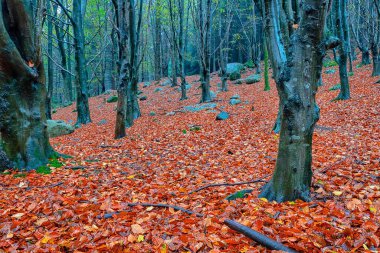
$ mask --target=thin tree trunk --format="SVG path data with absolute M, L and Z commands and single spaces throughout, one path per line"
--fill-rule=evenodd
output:
M 52 119 L 52 103 L 53 89 L 54 79 L 53 81 L 54 71 L 52 58 L 53 56 L 53 41 L 52 43 L 53 31 L 52 14 L 50 2 L 49 0 L 47 3 L 47 10 L 48 16 L 47 20 L 48 38 L 48 47 L 47 51 L 48 55 L 47 59 L 48 77 L 47 93 L 46 100 L 46 115 L 47 119 Z
M 74 21 L 73 26 L 74 36 L 75 58 L 76 64 L 75 68 L 76 76 L 77 112 L 77 119 L 76 126 L 78 127 L 83 124 L 86 124 L 91 122 L 88 100 L 87 74 L 86 67 L 84 47 L 85 46 L 84 27 L 83 25 L 85 12 L 86 0 L 73 1 L 73 19 Z
M 346 9 L 347 9 L 346 0 L 335 0 L 336 21 L 336 25 L 338 36 L 342 43 L 339 47 L 339 57 L 338 61 L 339 67 L 339 71 L 341 86 L 340 92 L 336 100 L 346 100 L 350 98 L 350 89 L 349 85 L 347 69 L 348 49 L 348 42 L 349 38 L 348 33 L 347 14 Z

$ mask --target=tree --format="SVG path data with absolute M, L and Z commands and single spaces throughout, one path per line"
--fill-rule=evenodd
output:
M 317 90 L 317 84 L 320 77 L 324 52 L 328 47 L 323 47 L 323 33 L 328 3 L 322 0 L 305 0 L 300 7 L 300 23 L 299 28 L 295 30 L 290 38 L 287 52 L 285 42 L 282 38 L 278 8 L 279 4 L 277 0 L 264 0 L 264 6 L 266 43 L 270 52 L 271 61 L 273 66 L 274 76 L 282 106 L 283 105 L 279 146 L 275 170 L 271 179 L 264 187 L 260 195 L 262 197 L 280 202 L 298 199 L 308 200 L 309 196 L 312 176 L 312 137 L 315 125 L 319 118 L 319 109 L 316 103 L 315 97 Z
M 0 2 L 0 96 L 0 165 L 2 169 L 7 167 L 33 169 L 46 164 L 53 151 L 49 143 L 46 122 L 45 104 L 46 94 L 44 68 L 42 61 L 40 45 L 43 19 L 44 1 L 37 1 L 33 4 L 29 1 L 8 0 Z
M 211 0 L 206 0 L 205 11 L 204 8 L 204 1 L 200 0 L 198 2 L 198 16 L 195 23 L 199 32 L 199 38 L 200 42 L 199 49 L 200 61 L 201 69 L 200 76 L 202 91 L 201 99 L 200 102 L 203 103 L 212 101 L 210 90 L 210 38 L 211 16 Z
M 339 71 L 341 86 L 340 92 L 336 100 L 346 100 L 350 98 L 350 88 L 348 78 L 347 67 L 347 63 L 349 51 L 349 35 L 347 19 L 347 5 L 346 0 L 335 0 L 334 5 L 335 14 L 334 12 L 336 23 L 336 30 L 339 38 L 341 42 L 338 48 L 339 50 L 339 56 L 337 60 L 339 67 Z
M 119 57 L 119 79 L 118 100 L 116 121 L 115 134 L 115 138 L 121 138 L 126 135 L 125 128 L 133 125 L 134 120 L 141 116 L 140 110 L 137 97 L 138 71 L 140 63 L 138 62 L 141 24 L 142 22 L 142 8 L 143 0 L 140 0 L 139 5 L 139 12 L 137 24 L 136 23 L 136 17 L 134 0 L 128 0 L 125 2 L 122 0 L 113 0 L 113 4 L 115 9 L 116 22 L 118 33 Z
M 84 20 L 86 11 L 87 0 L 79 0 L 73 1 L 72 11 L 72 15 L 70 14 L 68 9 L 59 1 L 61 0 L 56 0 L 57 3 L 61 8 L 69 19 L 71 24 L 73 28 L 74 38 L 75 62 L 75 71 L 76 95 L 77 119 L 76 126 L 89 123 L 91 122 L 88 100 L 87 73 L 86 67 L 85 50 Z
M 48 18 L 47 16 L 48 37 L 48 61 L 47 59 L 48 77 L 47 93 L 46 100 L 46 115 L 47 119 L 52 119 L 52 113 L 51 106 L 53 90 L 53 86 L 54 80 L 53 81 L 54 71 L 52 58 L 53 56 L 53 43 L 52 39 L 53 35 L 53 21 L 50 1 L 48 1 L 47 4 L 47 10 Z

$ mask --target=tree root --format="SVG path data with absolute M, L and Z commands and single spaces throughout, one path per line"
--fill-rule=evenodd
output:
M 269 249 L 274 250 L 279 250 L 287 252 L 296 253 L 298 252 L 294 250 L 289 248 L 282 244 L 268 237 L 237 222 L 232 220 L 227 219 L 223 221 L 227 226 L 231 228 L 231 229 L 243 234 L 249 238 L 266 247 Z
M 160 204 L 146 203 L 128 203 L 126 204 L 130 207 L 142 206 L 147 207 L 153 207 L 168 208 L 172 208 L 177 211 L 181 211 L 187 214 L 191 215 L 195 214 L 197 218 L 198 217 L 204 217 L 204 215 L 181 207 L 168 204 L 164 204 L 158 203 Z M 112 218 L 114 214 L 118 214 L 121 212 L 113 212 L 111 213 L 106 213 L 105 215 L 101 216 L 96 216 L 99 218 L 103 218 L 107 219 L 108 218 Z
M 202 190 L 212 187 L 227 186 L 234 186 L 239 185 L 252 184 L 262 182 L 268 182 L 262 179 L 264 179 L 270 176 L 270 174 L 259 179 L 251 181 L 244 182 L 232 183 L 219 183 L 206 185 L 190 192 L 188 193 L 190 194 L 201 191 Z

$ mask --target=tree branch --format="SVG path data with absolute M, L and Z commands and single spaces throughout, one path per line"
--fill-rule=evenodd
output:
M 202 190 L 212 187 L 227 186 L 232 186 L 241 185 L 257 183 L 262 182 L 268 182 L 262 179 L 264 179 L 270 176 L 268 175 L 259 179 L 251 181 L 244 182 L 230 183 L 219 183 L 206 185 L 190 192 L 188 193 L 190 194 L 201 191 Z

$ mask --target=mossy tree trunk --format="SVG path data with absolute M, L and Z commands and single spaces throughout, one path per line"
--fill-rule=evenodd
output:
M 265 0 L 264 10 L 266 23 L 265 27 L 268 48 L 270 52 L 271 61 L 273 65 L 274 75 L 283 108 L 282 112 L 280 137 L 278 154 L 275 171 L 272 178 L 264 187 L 260 195 L 262 197 L 280 202 L 298 199 L 308 200 L 312 176 L 311 166 L 312 162 L 312 137 L 315 124 L 319 117 L 319 110 L 315 98 L 317 90 L 317 84 L 321 74 L 323 54 L 325 50 L 323 46 L 323 35 L 327 6 L 326 0 L 305 0 L 300 7 L 300 14 L 301 18 L 299 28 L 295 30 L 289 41 L 289 49 L 287 53 L 281 35 L 279 21 L 276 11 L 278 4 L 276 0 Z
M 47 163 L 49 156 L 54 154 L 49 142 L 46 123 L 45 104 L 46 94 L 44 68 L 41 58 L 40 38 L 42 31 L 42 25 L 43 1 L 36 1 L 35 5 L 28 1 L 10 0 L 0 2 L 0 119 L 0 163 L 3 169 L 9 167 L 27 169 L 34 169 Z

